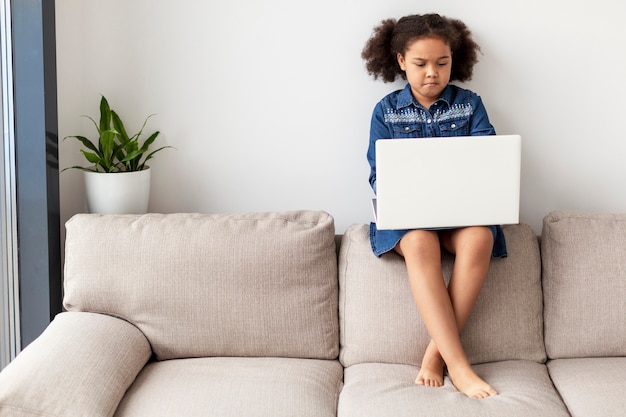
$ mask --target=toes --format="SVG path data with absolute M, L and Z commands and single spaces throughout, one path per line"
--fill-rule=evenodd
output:
M 491 387 L 489 386 L 482 389 L 481 389 L 469 395 L 467 395 L 471 398 L 480 399 L 484 399 L 489 397 L 492 396 L 498 395 L 497 391 Z
M 432 387 L 440 387 L 444 385 L 441 381 L 427 377 L 417 376 L 419 377 L 415 380 L 415 384 L 423 386 Z

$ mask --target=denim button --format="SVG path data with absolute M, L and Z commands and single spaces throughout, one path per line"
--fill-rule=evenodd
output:
M 452 123 L 451 126 L 451 128 L 454 128 L 452 129 L 456 128 L 456 124 Z
M 432 123 L 432 119 L 428 119 L 427 122 L 427 123 L 431 124 L 429 123 Z

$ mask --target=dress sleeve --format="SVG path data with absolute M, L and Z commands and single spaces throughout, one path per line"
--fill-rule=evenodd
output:
M 474 106 L 475 109 L 471 119 L 470 135 L 474 136 L 478 136 L 495 135 L 496 133 L 495 129 L 490 122 L 487 113 L 486 109 L 479 95 L 475 95 Z
M 393 133 L 388 124 L 384 120 L 384 115 L 382 103 L 380 101 L 375 107 L 372 116 L 370 130 L 370 136 L 367 157 L 370 167 L 369 182 L 375 194 L 376 192 L 376 153 L 375 144 L 378 139 L 389 139 L 393 138 Z

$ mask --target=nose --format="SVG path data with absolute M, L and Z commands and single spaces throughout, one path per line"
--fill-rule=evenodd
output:
M 428 65 L 427 68 L 426 76 L 429 77 L 436 77 L 438 73 L 437 69 L 435 65 Z

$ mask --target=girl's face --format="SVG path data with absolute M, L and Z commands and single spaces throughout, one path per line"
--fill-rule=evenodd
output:
M 452 58 L 451 50 L 448 44 L 440 38 L 422 38 L 414 41 L 410 44 L 403 55 L 398 52 L 397 59 L 401 68 L 405 73 L 415 99 L 423 106 L 427 109 L 439 98 L 443 90 L 450 81 Z

